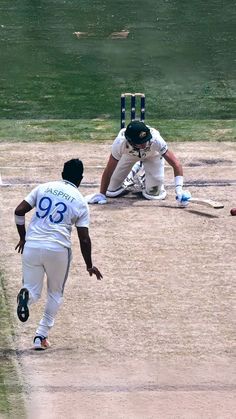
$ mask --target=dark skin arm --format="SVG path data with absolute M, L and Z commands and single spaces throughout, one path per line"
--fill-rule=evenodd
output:
M 23 253 L 25 242 L 25 237 L 26 233 L 25 224 L 23 225 L 19 225 L 17 224 L 16 226 L 20 239 L 18 243 L 15 248 L 15 250 L 18 250 L 18 253 Z M 17 206 L 17 207 L 15 210 L 15 215 L 22 216 L 23 216 L 33 208 L 24 200 Z
M 92 264 L 91 249 L 91 240 L 89 234 L 89 229 L 86 227 L 77 227 L 77 232 L 80 244 L 80 246 L 81 252 L 83 257 L 88 271 L 91 277 L 94 273 L 99 281 L 103 278 L 103 277 L 100 271 Z
M 103 172 L 101 180 L 100 193 L 104 194 L 105 196 L 109 185 L 111 177 L 118 163 L 118 159 L 117 161 L 111 154 L 109 158 L 108 162 Z

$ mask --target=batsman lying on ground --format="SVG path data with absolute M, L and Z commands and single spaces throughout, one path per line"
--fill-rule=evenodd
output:
M 114 198 L 122 195 L 133 182 L 134 185 L 138 173 L 138 177 L 143 197 L 149 200 L 164 200 L 167 194 L 164 185 L 164 159 L 173 167 L 174 175 L 176 198 L 179 205 L 184 207 L 188 205 L 188 199 L 192 196 L 189 192 L 183 190 L 183 169 L 181 164 L 172 151 L 168 149 L 167 144 L 156 129 L 148 126 L 138 120 L 129 123 L 127 128 L 122 128 L 113 142 L 110 156 L 101 178 L 100 192 L 90 195 L 86 197 L 89 204 L 103 204 L 107 203 L 107 197 Z

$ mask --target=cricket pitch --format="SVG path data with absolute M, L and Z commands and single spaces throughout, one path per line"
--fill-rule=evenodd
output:
M 104 275 L 102 282 L 88 276 L 79 249 L 76 231 L 73 231 L 73 261 L 64 296 L 64 301 L 50 335 L 52 347 L 41 354 L 31 349 L 34 332 L 43 310 L 45 291 L 40 302 L 31 308 L 28 322 L 21 325 L 16 316 L 16 296 L 21 284 L 21 257 L 14 250 L 18 240 L 13 214 L 15 207 L 37 183 L 60 179 L 63 163 L 70 158 L 78 157 L 83 160 L 85 169 L 83 182 L 80 189 L 83 195 L 98 191 L 100 178 L 110 152 L 110 143 L 96 144 L 64 142 L 60 143 L 0 143 L 1 188 L 1 264 L 6 280 L 15 322 L 15 333 L 13 344 L 22 378 L 28 417 L 36 419 L 58 419 L 68 417 L 72 419 L 186 419 L 205 418 L 234 419 L 236 409 L 235 395 L 236 385 L 234 370 L 235 324 L 235 281 L 236 259 L 235 253 L 236 217 L 230 216 L 230 208 L 236 207 L 236 148 L 234 143 L 169 143 L 170 147 L 183 163 L 186 188 L 195 196 L 222 202 L 225 207 L 219 210 L 193 205 L 183 210 L 176 206 L 172 170 L 166 163 L 166 179 L 167 199 L 160 202 L 147 201 L 133 194 L 112 200 L 105 206 L 90 206 L 91 218 L 90 233 L 93 246 L 93 262 Z

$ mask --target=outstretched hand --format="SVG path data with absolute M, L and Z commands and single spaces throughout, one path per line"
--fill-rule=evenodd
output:
M 87 269 L 87 272 L 88 270 L 90 276 L 94 275 L 92 274 L 96 275 L 97 279 L 97 280 L 101 280 L 103 277 L 103 276 L 99 270 L 99 269 L 94 266 L 91 268 Z
M 107 200 L 105 195 L 101 193 L 96 193 L 94 194 L 93 194 L 85 196 L 85 199 L 88 204 L 98 204 L 102 205 L 107 203 Z
M 17 252 L 22 254 L 24 249 L 25 241 L 26 240 L 19 240 L 18 244 L 16 245 L 15 250 L 17 250 L 19 251 Z

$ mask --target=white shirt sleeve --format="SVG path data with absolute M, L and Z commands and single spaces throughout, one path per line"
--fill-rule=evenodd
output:
M 88 204 L 85 201 L 84 204 L 81 208 L 79 212 L 79 216 L 75 224 L 76 227 L 89 227 L 90 217 Z
M 168 148 L 168 146 L 165 140 L 161 137 L 160 132 L 153 128 L 151 128 L 152 139 L 153 149 L 159 153 L 161 155 L 165 154 L 167 152 Z
M 125 130 L 125 128 L 123 129 L 121 129 L 114 141 L 112 145 L 111 152 L 112 156 L 117 160 L 119 161 L 121 159 L 123 152 L 124 149 L 126 145 L 126 139 L 124 134 Z
M 32 208 L 36 206 L 38 190 L 39 190 L 40 185 L 36 187 L 24 198 L 25 201 L 29 203 L 29 204 Z

